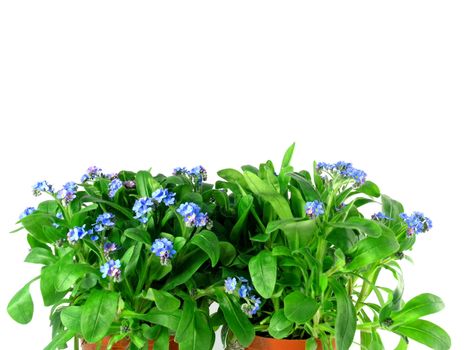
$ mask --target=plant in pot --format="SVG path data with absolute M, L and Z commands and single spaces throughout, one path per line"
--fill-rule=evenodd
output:
M 47 181 L 38 182 L 33 188 L 35 195 L 47 194 L 51 198 L 23 211 L 19 220 L 20 228 L 27 230 L 27 240 L 31 249 L 25 261 L 43 265 L 40 275 L 27 283 L 9 302 L 8 311 L 12 318 L 22 324 L 28 323 L 33 317 L 33 303 L 29 290 L 31 284 L 38 279 L 44 304 L 51 307 L 52 342 L 44 349 L 62 349 L 74 337 L 74 349 L 79 349 L 80 338 L 84 349 L 176 349 L 196 349 L 205 350 L 213 347 L 214 333 L 209 313 L 210 299 L 205 291 L 219 280 L 211 270 L 217 264 L 221 255 L 227 259 L 234 249 L 228 242 L 220 242 L 216 234 L 209 230 L 214 225 L 221 227 L 216 220 L 216 198 L 221 199 L 213 186 L 205 183 L 206 175 L 204 168 L 198 166 L 190 171 L 183 168 L 177 168 L 172 176 L 154 175 L 147 171 L 132 172 L 122 171 L 117 174 L 104 175 L 98 167 L 90 167 L 79 183 L 70 182 L 57 192 Z
M 432 227 L 431 220 L 420 213 L 406 214 L 401 203 L 381 194 L 376 184 L 366 180 L 366 174 L 348 163 L 340 162 L 333 164 L 317 163 L 311 174 L 307 171 L 294 172 L 290 164 L 294 148 L 293 144 L 285 153 L 280 171 L 276 173 L 273 164 L 269 161 L 256 168 L 250 165 L 242 167 L 243 172 L 227 168 L 218 173 L 225 181 L 218 182 L 217 186 L 231 188 L 230 201 L 237 204 L 236 216 L 244 221 L 239 231 L 232 231 L 231 242 L 241 249 L 236 265 L 224 269 L 225 294 L 231 304 L 249 309 L 244 304 L 254 305 L 254 312 L 249 315 L 257 336 L 247 349 L 349 349 L 354 342 L 364 349 L 385 349 L 378 331 L 383 330 L 401 336 L 397 350 L 407 349 L 409 342 L 413 340 L 434 349 L 450 349 L 450 337 L 441 327 L 421 317 L 440 311 L 444 305 L 439 297 L 428 293 L 418 295 L 406 302 L 402 300 L 403 286 L 402 272 L 399 262 L 414 245 L 418 234 L 422 235 Z M 238 336 L 242 337 L 241 344 L 246 347 L 244 333 L 251 331 L 247 326 L 240 330 L 232 320 L 225 319 L 224 342 L 234 349 L 238 344 Z M 378 278 L 386 270 L 394 279 L 395 288 L 381 287 Z M 375 208 L 375 213 L 368 218 L 363 213 Z M 256 294 L 263 301 L 255 306 Z M 356 339 L 357 330 L 361 336 Z

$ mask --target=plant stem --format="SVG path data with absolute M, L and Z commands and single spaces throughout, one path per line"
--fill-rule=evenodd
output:
M 74 339 L 74 350 L 79 350 L 79 340 L 78 336 L 75 336 Z

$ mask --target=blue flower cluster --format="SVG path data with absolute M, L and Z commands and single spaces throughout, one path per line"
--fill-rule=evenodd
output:
M 242 311 L 250 317 L 256 314 L 259 309 L 261 305 L 261 299 L 251 293 L 253 290 L 248 281 L 248 280 L 242 277 L 238 277 L 238 281 L 236 277 L 228 277 L 224 282 L 225 291 L 229 294 L 233 294 L 237 292 L 239 297 L 245 301 L 241 306 Z
M 109 187 L 109 192 L 108 194 L 110 198 L 113 198 L 118 190 L 123 186 L 123 182 L 118 178 L 115 178 L 110 182 Z
M 106 212 L 97 217 L 96 222 L 97 223 L 93 224 L 93 228 L 94 232 L 101 232 L 105 230 L 106 229 L 111 228 L 116 224 L 113 222 L 114 216 L 112 213 Z
M 160 204 L 162 202 L 167 206 L 173 205 L 175 202 L 175 193 L 170 192 L 166 189 L 158 189 L 152 193 L 152 199 L 158 203 Z
M 134 204 L 133 209 L 136 215 L 134 217 L 144 224 L 148 222 L 149 218 L 149 215 L 152 210 L 153 206 L 153 202 L 151 198 L 142 197 L 144 198 L 137 199 Z
M 407 225 L 408 226 L 407 233 L 408 236 L 425 232 L 432 228 L 432 221 L 421 212 L 415 212 L 411 215 L 407 215 L 406 213 L 401 213 L 400 216 Z
M 364 171 L 354 168 L 351 163 L 344 162 L 340 160 L 339 162 L 332 164 L 321 162 L 317 163 L 317 170 L 321 171 L 322 170 L 326 170 L 337 174 L 343 177 L 347 178 L 352 179 L 359 185 L 363 184 L 365 182 L 367 174 Z
M 121 269 L 120 271 L 121 265 L 120 260 L 114 260 L 110 259 L 112 260 L 108 260 L 105 264 L 100 267 L 100 271 L 102 274 L 102 278 L 106 278 L 109 277 L 113 278 L 116 282 L 120 281 L 121 273 Z
M 38 196 L 43 192 L 49 193 L 53 193 L 53 187 L 47 181 L 43 180 L 44 181 L 40 181 L 33 185 L 32 190 L 33 188 L 33 194 L 34 196 Z
M 65 184 L 62 189 L 57 192 L 57 198 L 65 201 L 65 203 L 69 203 L 74 199 L 76 198 L 76 193 L 78 189 L 78 187 L 76 183 L 71 181 Z
M 184 167 L 178 167 L 174 169 L 173 174 L 174 175 L 186 175 L 192 178 L 195 183 L 199 185 L 203 182 L 207 180 L 207 172 L 205 168 L 200 165 L 195 167 L 190 170 Z
M 136 201 L 133 207 L 133 211 L 136 213 L 135 218 L 139 220 L 142 223 L 147 223 L 149 219 L 149 215 L 153 208 L 155 203 L 159 204 L 163 202 L 167 206 L 175 204 L 175 193 L 170 192 L 166 189 L 158 189 L 152 193 L 152 198 L 141 198 Z
M 170 260 L 176 253 L 173 246 L 173 242 L 169 240 L 166 238 L 159 238 L 161 239 L 156 239 L 152 245 L 151 250 L 156 256 L 160 257 L 160 261 L 161 265 L 165 266 L 168 265 L 168 264 Z
M 207 225 L 209 221 L 208 215 L 206 213 L 202 213 L 200 208 L 197 204 L 190 202 L 182 203 L 177 210 L 178 213 L 183 216 L 185 223 L 187 227 L 202 227 Z
M 325 212 L 323 203 L 317 200 L 315 200 L 311 202 L 307 202 L 305 205 L 305 211 L 307 215 L 311 218 L 315 218 L 319 216 L 324 214 Z
M 81 178 L 81 182 L 83 183 L 89 180 L 93 180 L 99 177 L 101 177 L 103 176 L 102 169 L 95 166 L 90 166 L 87 170 L 87 171 Z
M 372 219 L 376 221 L 389 220 L 393 220 L 393 219 L 387 216 L 383 213 L 381 212 L 377 212 L 371 216 L 371 220 Z
M 33 207 L 29 207 L 27 208 L 20 214 L 19 218 L 20 220 L 25 217 L 31 214 L 37 210 Z
M 115 243 L 111 242 L 105 242 L 103 248 L 104 252 L 104 256 L 108 258 L 112 252 L 118 250 L 118 246 Z
M 67 238 L 71 245 L 75 243 L 79 240 L 83 238 L 88 234 L 92 234 L 92 230 L 86 230 L 85 228 L 85 224 L 81 227 L 77 226 L 69 230 L 67 234 Z

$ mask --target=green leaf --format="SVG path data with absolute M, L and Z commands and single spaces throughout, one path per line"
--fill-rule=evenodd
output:
M 193 326 L 193 321 L 196 305 L 194 301 L 187 296 L 184 301 L 183 309 L 181 314 L 180 321 L 177 328 L 175 338 L 176 343 L 180 343 L 185 340 L 190 336 L 190 330 Z
M 25 260 L 25 262 L 33 263 L 38 264 L 49 265 L 54 263 L 57 261 L 57 257 L 53 255 L 53 253 L 48 249 L 40 247 L 33 247 L 27 256 Z
M 120 297 L 119 293 L 102 290 L 93 290 L 82 307 L 81 324 L 81 328 L 82 334 L 85 340 L 90 343 L 94 343 L 100 340 L 107 335 L 112 323 L 117 315 L 117 310 Z
M 262 297 L 266 298 L 270 298 L 273 294 L 276 282 L 277 274 L 277 264 L 276 257 L 272 255 L 271 251 L 261 251 L 259 254 L 251 258 L 248 265 L 253 284 L 256 290 Z
M 153 349 L 164 350 L 169 350 L 169 332 L 168 328 L 155 326 L 159 328 L 158 332 L 156 336 L 152 338 L 154 341 Z
M 58 273 L 59 265 L 55 264 L 42 268 L 41 272 L 40 287 L 41 292 L 45 306 L 49 306 L 53 305 L 60 300 L 66 295 L 66 291 L 60 292 L 55 289 L 54 282 L 56 277 Z
M 382 195 L 381 198 L 382 199 L 383 213 L 389 217 L 393 218 L 394 219 L 398 219 L 400 214 L 404 212 L 404 209 L 401 203 L 397 201 L 392 199 L 388 196 L 386 195 Z
M 293 217 L 288 201 L 275 190 L 273 186 L 266 182 L 262 180 L 256 175 L 253 173 L 246 171 L 244 177 L 249 187 L 252 192 L 260 197 L 271 205 L 281 220 L 282 219 L 289 219 L 293 218 Z
M 296 181 L 300 188 L 303 194 L 304 200 L 309 201 L 320 200 L 320 196 L 316 190 L 313 186 L 312 183 L 300 174 L 295 172 L 288 174 L 289 175 Z
M 248 347 L 252 342 L 255 336 L 255 331 L 253 326 L 244 312 L 240 308 L 237 301 L 232 299 L 231 295 L 228 295 L 222 290 L 217 289 L 215 293 L 221 310 L 222 310 L 223 314 L 228 326 L 243 347 Z
M 45 350 L 50 350 L 63 349 L 64 346 L 66 346 L 66 343 L 75 336 L 75 332 L 74 332 L 70 330 L 66 330 L 68 331 L 61 332 L 56 335 L 52 340 L 44 349 Z
M 418 319 L 421 317 L 438 312 L 444 308 L 444 304 L 442 300 L 437 296 L 429 293 L 425 293 L 417 296 L 407 302 L 401 310 L 396 312 L 392 313 L 390 317 L 394 321 L 393 326 L 401 324 L 409 323 Z
M 342 350 L 348 350 L 352 344 L 356 329 L 357 318 L 356 317 L 356 311 L 352 301 L 345 288 L 337 281 L 330 278 L 329 283 L 336 297 L 337 311 L 335 324 L 337 349 Z
M 185 335 L 182 341 L 176 341 L 179 345 L 180 350 L 202 350 L 211 349 L 213 345 L 214 341 L 214 333 L 210 325 L 209 319 L 205 313 L 199 310 L 195 310 L 192 314 L 191 321 L 185 331 Z
M 81 332 L 81 315 L 82 311 L 80 306 L 71 306 L 64 308 L 60 313 L 60 317 L 63 324 L 67 329 L 72 331 L 76 333 L 77 334 Z
M 121 261 L 125 267 L 125 275 L 128 275 L 127 276 L 131 275 L 135 272 L 140 255 L 140 254 L 142 247 L 142 243 L 139 242 L 135 245 L 133 245 L 128 248 L 124 254 L 121 260 Z
M 220 255 L 220 248 L 219 241 L 216 235 L 212 232 L 208 230 L 202 230 L 202 231 L 194 235 L 190 242 L 191 243 L 197 246 L 205 252 L 209 257 L 213 268 L 216 265 L 219 259 Z
M 451 345 L 451 340 L 448 334 L 440 327 L 428 321 L 424 320 L 417 320 L 410 323 L 402 325 L 391 330 L 400 335 L 405 336 L 425 345 L 435 350 L 445 350 L 450 349 Z
M 250 195 L 244 195 L 239 201 L 237 207 L 237 215 L 238 219 L 231 231 L 230 235 L 232 242 L 238 242 L 240 234 L 245 225 L 249 213 L 253 203 L 253 197 Z
M 31 282 L 27 284 L 16 293 L 10 301 L 7 307 L 7 311 L 11 318 L 17 322 L 21 324 L 25 324 L 29 323 L 32 319 L 34 308 L 33 301 L 29 289 Z
M 286 151 L 283 157 L 281 168 L 284 168 L 290 165 L 291 160 L 293 155 L 295 144 L 294 142 Z
M 299 291 L 294 291 L 286 296 L 284 299 L 284 314 L 290 321 L 301 324 L 311 320 L 313 316 L 316 312 L 318 308 L 318 305 L 315 300 L 312 299 Z
M 273 313 L 269 323 L 268 331 L 271 336 L 277 339 L 282 339 L 287 337 L 291 333 L 293 326 L 293 322 L 286 317 L 283 308 Z
M 134 215 L 132 211 L 115 203 L 115 202 L 104 200 L 103 199 L 88 195 L 86 195 L 82 197 L 82 201 L 84 202 L 88 202 L 99 203 L 104 204 L 115 209 L 125 216 L 130 220 L 134 220 Z
M 306 339 L 305 350 L 316 350 L 318 349 L 318 345 L 316 339 L 312 338 Z
M 355 246 L 355 250 L 350 256 L 352 260 L 346 267 L 346 270 L 353 271 L 384 258 L 385 258 L 397 252 L 399 248 L 399 245 L 392 231 L 384 226 L 381 226 L 382 232 L 379 237 L 368 237 L 358 242 Z
M 169 290 L 174 288 L 181 284 L 182 284 L 189 280 L 193 275 L 203 264 L 209 257 L 205 254 L 200 254 L 200 249 L 196 249 L 191 252 L 185 256 L 185 260 L 179 265 L 177 265 L 176 270 L 172 277 L 168 280 L 163 289 L 165 290 Z
M 73 286 L 76 281 L 80 278 L 84 277 L 88 273 L 97 273 L 97 271 L 89 265 L 85 264 L 68 264 L 58 263 L 59 267 L 56 275 L 54 279 L 54 284 L 55 290 L 59 292 L 66 291 Z
M 374 221 L 363 218 L 357 217 L 350 217 L 344 222 L 332 223 L 331 226 L 340 228 L 353 229 L 357 230 L 371 237 L 379 237 L 382 231 L 381 226 Z
M 356 191 L 358 193 L 363 193 L 369 195 L 367 196 L 376 197 L 380 197 L 381 194 L 379 189 L 377 185 L 374 183 L 370 181 L 366 180 Z
M 230 243 L 225 241 L 221 241 L 219 242 L 220 248 L 220 260 L 223 266 L 228 266 L 235 260 L 236 254 L 236 250 L 234 246 Z
M 368 350 L 384 350 L 384 346 L 380 337 L 377 331 L 373 331 L 371 334 L 371 338 L 369 348 L 368 346 Z
M 156 310 L 152 310 L 145 314 L 141 314 L 127 310 L 121 313 L 121 317 L 124 318 L 136 319 L 141 320 L 168 328 L 174 331 L 176 330 L 180 322 L 181 310 L 178 310 L 170 312 L 164 312 Z
M 408 343 L 406 339 L 408 338 L 404 337 L 401 337 L 399 342 L 397 346 L 394 350 L 407 350 L 408 348 Z
M 60 231 L 51 226 L 54 222 L 54 216 L 50 214 L 34 213 L 21 219 L 20 221 L 23 226 L 34 238 L 43 243 L 52 243 L 62 238 Z
M 247 187 L 247 184 L 244 178 L 242 173 L 237 170 L 228 168 L 230 169 L 224 169 L 217 172 L 218 176 L 232 183 L 236 183 L 242 187 L 245 188 Z
M 317 234 L 317 230 L 316 221 L 307 219 L 306 220 L 300 219 L 291 219 L 285 220 L 270 221 L 266 229 L 266 233 L 271 233 L 279 229 L 283 230 L 286 237 L 289 246 L 292 250 L 296 250 L 300 248 L 307 247 L 315 237 Z
M 170 312 L 176 310 L 180 307 L 180 300 L 175 297 L 171 294 L 165 291 L 158 290 L 152 289 L 154 288 L 149 288 L 143 296 L 146 299 L 154 301 L 157 307 L 161 311 L 166 312 Z
M 146 171 L 139 171 L 136 175 L 136 188 L 139 196 L 142 197 L 151 197 L 152 193 L 157 189 L 160 188 L 160 184 L 154 179 L 150 172 Z
M 124 231 L 124 235 L 137 242 L 140 242 L 149 245 L 151 245 L 151 238 L 148 232 L 145 230 L 138 228 L 129 228 Z

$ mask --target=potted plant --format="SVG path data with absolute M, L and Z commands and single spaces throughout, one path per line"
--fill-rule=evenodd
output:
M 344 162 L 332 164 L 315 163 L 312 174 L 307 171 L 294 172 L 290 162 L 294 148 L 293 144 L 285 154 L 278 174 L 270 160 L 256 168 L 250 165 L 242 167 L 242 172 L 232 169 L 221 170 L 218 175 L 225 180 L 215 184 L 219 188 L 229 188 L 229 198 L 236 208 L 236 221 L 242 223 L 231 230 L 230 240 L 240 251 L 235 263 L 224 269 L 226 303 L 220 303 L 222 313 L 233 305 L 248 312 L 257 337 L 252 341 L 250 326 L 239 327 L 232 318 L 225 318 L 224 342 L 232 348 L 249 345 L 248 349 L 349 349 L 354 341 L 363 349 L 384 349 L 378 330 L 393 332 L 401 337 L 397 350 L 407 349 L 409 341 L 414 340 L 434 349 L 450 349 L 450 338 L 442 328 L 422 318 L 443 309 L 443 303 L 439 297 L 428 293 L 421 294 L 404 303 L 402 297 L 404 284 L 399 262 L 414 245 L 419 233 L 422 237 L 432 226 L 431 220 L 419 212 L 406 213 L 401 203 L 381 194 L 377 185 L 367 180 L 365 173 Z M 381 286 L 378 278 L 384 269 L 394 276 L 395 288 Z M 370 218 L 366 214 L 369 209 L 375 212 Z M 360 339 L 356 340 L 356 332 L 360 333 Z
M 39 281 L 44 304 L 51 307 L 52 342 L 44 349 L 65 348 L 68 341 L 74 338 L 74 348 L 78 349 L 81 341 L 84 349 L 170 349 L 193 349 L 208 350 L 214 343 L 214 327 L 209 315 L 210 300 L 205 291 L 218 281 L 211 269 L 219 263 L 220 255 L 224 261 L 236 250 L 227 242 L 221 242 L 210 229 L 214 225 L 221 229 L 216 219 L 216 201 L 223 201 L 222 193 L 206 183 L 206 171 L 202 166 L 193 169 L 177 168 L 172 176 L 154 175 L 147 171 L 128 172 L 106 175 L 98 167 L 90 167 L 79 183 L 69 182 L 57 191 L 45 180 L 33 186 L 34 195 L 48 194 L 50 199 L 43 201 L 35 208 L 29 207 L 20 215 L 19 229 L 26 229 L 30 251 L 25 261 L 43 265 L 40 275 L 27 283 L 9 302 L 8 311 L 12 318 L 22 324 L 28 323 L 33 315 L 33 303 L 29 290 L 30 284 Z

